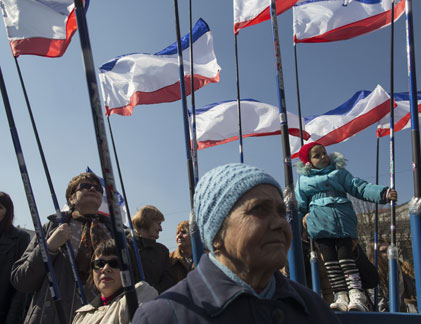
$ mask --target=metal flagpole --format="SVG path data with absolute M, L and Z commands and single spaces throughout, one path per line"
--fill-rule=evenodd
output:
M 241 109 L 240 95 L 239 78 L 239 72 L 238 53 L 237 34 L 235 34 L 235 52 L 236 72 L 236 79 L 237 99 L 237 104 L 238 120 L 239 140 L 239 144 L 240 162 L 244 164 L 243 143 L 242 130 Z
M 314 249 L 314 242 L 309 237 L 310 249 L 310 266 L 311 270 L 312 290 L 321 296 L 320 278 L 320 274 L 318 264 L 318 259 L 317 254 Z M 297 100 L 299 121 L 300 137 L 301 146 L 305 145 L 304 144 L 303 134 L 302 115 L 300 97 L 300 93 L 298 71 L 298 61 L 297 56 L 296 43 L 294 43 L 294 54 L 295 68 L 296 80 Z
M 399 292 L 397 272 L 397 265 L 398 251 L 396 245 L 396 225 L 395 202 L 391 200 L 390 204 L 391 210 L 391 224 L 390 228 L 391 232 L 391 241 L 388 249 L 389 269 L 389 298 L 390 312 L 399 312 Z M 395 189 L 395 160 L 394 137 L 394 0 L 392 0 L 391 19 L 391 54 L 390 73 L 391 77 L 390 92 L 391 99 L 390 114 L 390 189 Z
M 282 66 L 278 30 L 276 4 L 276 0 L 269 0 L 273 34 L 277 70 L 278 102 L 279 106 L 281 123 L 280 124 L 283 150 L 285 183 L 285 190 L 284 199 L 286 206 L 288 219 L 290 222 L 293 235 L 293 241 L 290 249 L 288 253 L 290 272 L 290 278 L 306 286 L 306 281 L 300 231 L 300 226 L 298 218 L 297 202 L 295 196 L 292 170 L 287 117 L 284 88 Z
M 63 219 L 55 192 L 55 191 L 50 174 L 38 132 L 27 93 L 26 89 L 18 62 L 16 57 L 14 57 L 20 81 L 23 91 L 28 111 L 36 140 L 45 173 L 56 213 L 58 219 L 60 224 L 63 224 Z M 74 253 L 69 239 L 66 243 L 66 250 L 69 256 L 69 260 L 71 265 L 72 271 L 75 281 L 77 285 L 79 296 L 81 300 L 82 305 L 87 304 L 87 300 L 83 289 L 83 285 L 79 276 L 75 260 Z
M 134 230 L 131 218 L 129 207 L 122 176 L 118 157 L 115 144 L 111 125 L 109 115 L 107 118 L 110 134 L 111 139 L 116 163 L 123 195 L 124 198 L 127 215 L 129 228 L 131 235 L 133 246 L 135 256 L 138 269 L 139 275 L 140 280 L 144 281 L 144 274 L 142 265 L 138 249 L 136 243 L 135 235 L 134 234 Z
M 190 65 L 191 87 L 191 94 L 192 116 L 191 126 L 192 130 L 192 144 L 191 148 L 192 152 L 192 158 L 194 170 L 194 182 L 196 186 L 199 176 L 198 160 L 197 149 L 197 144 L 196 121 L 196 113 L 195 98 L 194 75 L 194 69 L 193 62 L 194 64 L 193 47 L 193 34 L 192 30 L 193 26 L 192 17 L 192 4 L 191 0 L 189 0 L 189 15 L 190 35 L 189 39 L 190 51 Z
M 128 252 L 126 239 L 121 216 L 119 203 L 116 194 L 115 184 L 111 161 L 109 152 L 101 106 L 92 53 L 88 31 L 85 13 L 83 6 L 82 0 L 75 0 L 75 9 L 84 63 L 94 125 L 98 149 L 107 197 L 110 214 L 111 223 L 113 228 L 120 268 L 120 272 L 122 283 L 126 296 L 130 319 L 132 318 L 138 306 L 137 296 L 134 287 L 133 275 L 130 266 L 130 257 Z
M 411 200 L 410 205 L 410 218 L 414 266 L 415 270 L 417 299 L 420 300 L 421 296 L 421 185 L 420 176 L 420 143 L 417 88 L 415 58 L 413 25 L 412 4 L 412 0 L 406 0 L 406 23 L 407 45 L 407 50 L 408 72 L 410 93 L 411 127 L 412 149 L 413 168 L 414 188 L 414 196 Z M 418 312 L 421 312 L 419 305 L 418 307 Z
M 62 302 L 50 256 L 49 254 L 44 232 L 42 226 L 36 204 L 25 162 L 18 134 L 15 124 L 2 72 L 0 67 L 0 86 L 6 113 L 14 146 L 23 183 L 36 234 L 38 241 L 42 259 L 46 269 L 46 274 L 49 284 L 49 290 L 52 296 L 58 317 L 59 323 L 63 324 L 67 323 L 63 307 Z
M 377 271 L 378 269 L 378 238 L 379 216 L 379 205 L 377 202 L 375 205 L 375 220 L 374 241 L 374 264 L 376 268 Z M 376 174 L 375 178 L 376 184 L 377 186 L 379 183 L 379 146 L 380 142 L 379 141 L 379 137 L 377 137 L 376 142 Z M 377 285 L 374 289 L 374 303 L 375 311 L 378 311 L 378 287 Z
M 190 200 L 191 209 L 190 218 L 190 229 L 192 245 L 193 259 L 195 267 L 198 265 L 200 258 L 203 253 L 203 246 L 201 241 L 199 232 L 197 227 L 196 218 L 194 214 L 193 207 L 194 187 L 195 189 L 193 165 L 191 154 L 191 149 L 190 138 L 188 128 L 188 121 L 187 104 L 185 90 L 184 67 L 183 62 L 182 49 L 179 20 L 178 5 L 178 1 L 174 0 L 175 18 L 178 55 L 179 68 L 180 82 L 180 88 L 182 104 L 182 111 L 184 128 L 185 144 L 187 159 L 188 178 L 189 182 Z

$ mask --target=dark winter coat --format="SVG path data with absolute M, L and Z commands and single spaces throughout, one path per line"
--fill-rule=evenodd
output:
M 321 297 L 297 283 L 283 277 L 279 272 L 275 272 L 276 286 L 273 297 L 269 300 L 259 299 L 248 291 L 231 280 L 210 260 L 208 255 L 203 255 L 197 268 L 189 273 L 186 278 L 154 300 L 144 304 L 136 311 L 132 324 L 142 324 L 197 323 L 231 324 L 240 323 L 244 324 L 251 323 L 263 324 L 268 323 L 298 323 L 302 324 L 311 323 L 340 323 L 336 316 Z
M 12 269 L 11 281 L 14 287 L 21 291 L 34 294 L 25 320 L 25 324 L 49 324 L 58 323 L 58 318 L 55 309 L 54 303 L 48 288 L 49 284 L 37 239 L 34 237 L 20 259 L 15 262 Z M 63 308 L 68 322 L 73 318 L 75 310 L 82 306 L 77 291 L 77 287 L 73 275 L 71 266 L 67 252 L 65 248 L 61 247 L 58 254 L 54 255 L 50 255 L 58 287 L 61 295 Z M 59 223 L 56 215 L 48 216 L 49 222 L 42 226 L 47 240 L 59 225 Z M 86 286 L 84 290 L 87 300 L 91 300 L 95 297 L 96 293 L 93 289 Z M 110 217 L 99 215 L 99 220 L 106 225 L 111 233 Z M 71 218 L 70 213 L 63 213 L 63 222 L 68 223 Z
M 22 323 L 25 311 L 26 301 L 26 294 L 18 291 L 10 284 L 10 276 L 12 268 L 14 262 L 19 259 L 29 244 L 30 238 L 29 234 L 22 230 L 15 228 L 13 225 L 0 236 L 0 318 L 0 323 L 7 324 L 18 324 Z
M 171 267 L 174 279 L 178 282 L 185 278 L 187 276 L 188 272 L 192 270 L 193 268 L 193 263 L 189 264 L 181 255 L 178 247 L 175 251 L 171 252 L 169 256 L 171 265 Z
M 342 154 L 333 152 L 330 156 L 331 164 L 325 168 L 321 169 L 312 168 L 308 170 L 302 162 L 297 163 L 297 172 L 301 174 L 297 182 L 295 191 L 298 204 L 299 214 L 303 218 L 308 212 L 307 222 L 307 230 L 311 239 L 328 238 L 344 238 L 346 237 L 357 238 L 356 228 L 357 226 L 357 218 L 351 202 L 346 195 L 349 194 L 359 199 L 382 204 L 386 203 L 385 199 L 387 187 L 371 184 L 361 179 L 352 176 L 345 168 L 345 160 Z
M 169 257 L 169 250 L 164 245 L 157 242 L 155 240 L 141 237 L 136 232 L 135 236 L 136 242 L 140 257 L 145 280 L 148 283 L 158 291 L 159 294 L 171 287 L 176 283 L 173 277 Z M 132 266 L 136 282 L 141 280 L 140 279 L 135 257 L 134 252 L 130 249 Z M 130 246 L 133 246 L 131 237 L 127 239 Z

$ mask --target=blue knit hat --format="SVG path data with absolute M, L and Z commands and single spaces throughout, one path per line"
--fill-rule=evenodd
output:
M 217 167 L 209 171 L 201 177 L 195 189 L 194 202 L 194 210 L 201 239 L 207 249 L 213 254 L 213 241 L 223 222 L 228 216 L 232 208 L 239 199 L 248 191 L 260 184 L 269 184 L 275 186 L 281 192 L 280 186 L 276 180 L 264 171 L 258 168 L 238 163 L 233 163 Z

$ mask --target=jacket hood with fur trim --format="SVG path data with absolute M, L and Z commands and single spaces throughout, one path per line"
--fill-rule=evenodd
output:
M 318 173 L 325 169 L 329 168 L 340 169 L 345 167 L 346 165 L 346 161 L 347 161 L 344 156 L 344 155 L 338 152 L 334 152 L 329 155 L 330 161 L 330 165 L 323 169 L 317 169 L 315 168 L 310 164 L 305 165 L 301 160 L 297 162 L 296 167 L 297 173 L 299 174 L 308 176 L 312 173 Z

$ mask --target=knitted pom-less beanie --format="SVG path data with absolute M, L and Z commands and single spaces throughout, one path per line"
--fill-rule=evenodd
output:
M 269 184 L 275 186 L 282 193 L 280 186 L 276 180 L 264 171 L 258 168 L 238 163 L 234 163 L 217 167 L 209 171 L 201 177 L 195 189 L 194 202 L 194 210 L 201 239 L 207 249 L 212 253 L 214 252 L 213 241 L 223 222 L 228 216 L 232 208 L 235 204 L 247 191 L 260 184 Z
M 299 157 L 301 161 L 305 164 L 307 163 L 311 163 L 310 161 L 309 154 L 310 150 L 316 145 L 323 145 L 321 144 L 316 142 L 312 142 L 302 146 L 299 152 Z

